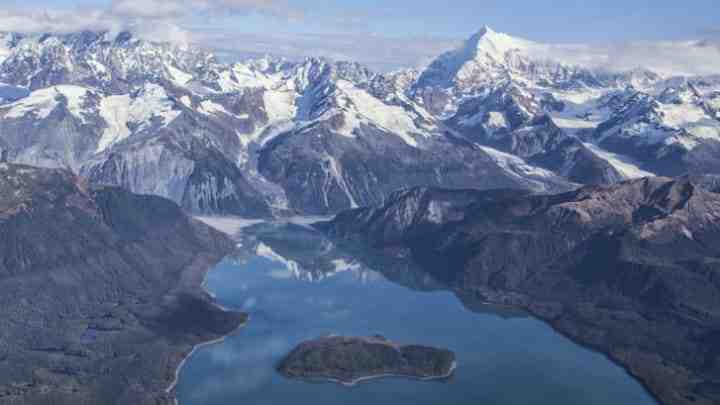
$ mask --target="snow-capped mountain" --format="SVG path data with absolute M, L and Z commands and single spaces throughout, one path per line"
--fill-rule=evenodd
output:
M 274 209 L 320 214 L 381 202 L 398 189 L 415 186 L 466 188 L 512 187 L 539 192 L 567 190 L 581 183 L 607 183 L 656 173 L 719 172 L 720 82 L 717 78 L 668 79 L 642 69 L 624 73 L 598 72 L 539 57 L 544 45 L 495 32 L 486 26 L 457 49 L 443 54 L 425 68 L 380 75 L 357 63 L 311 58 L 296 63 L 270 57 L 226 65 L 204 50 L 139 40 L 131 34 L 83 33 L 59 35 L 0 34 L 0 146 L 15 161 L 37 165 L 68 167 L 96 182 L 123 186 L 133 191 L 168 196 L 191 210 L 253 216 L 269 215 Z
M 510 83 L 528 87 L 550 86 L 560 88 L 596 87 L 601 85 L 601 78 L 595 73 L 588 70 L 535 56 L 544 45 L 496 32 L 485 26 L 456 49 L 447 52 L 439 56 L 422 71 L 412 87 L 412 92 L 426 104 L 429 109 L 440 116 L 449 117 L 454 114 L 465 98 L 480 95 L 489 89 Z
M 448 125 L 472 140 L 516 155 L 577 182 L 586 183 L 614 182 L 619 179 L 657 174 L 672 175 L 687 173 L 717 172 L 720 168 L 718 150 L 720 140 L 718 110 L 720 82 L 716 77 L 694 78 L 665 78 L 642 67 L 626 72 L 595 71 L 542 57 L 546 45 L 511 37 L 484 27 L 461 46 L 440 56 L 421 72 L 409 92 L 423 106 L 434 113 Z M 561 131 L 551 137 L 531 124 L 546 117 Z
M 682 83 L 676 84 L 652 91 L 633 90 L 609 96 L 603 105 L 608 110 L 608 118 L 586 134 L 587 139 L 612 152 L 625 154 L 653 173 L 672 176 L 691 172 L 697 174 L 705 172 L 717 172 L 717 168 L 720 163 L 720 157 L 717 153 L 720 143 L 720 122 L 716 108 L 720 83 L 703 80 L 689 80 Z
M 213 55 L 200 50 L 176 46 L 168 43 L 152 43 L 135 38 L 127 31 L 113 37 L 107 33 L 84 32 L 76 34 L 58 35 L 25 36 L 16 34 L 5 34 L 4 39 L 0 39 L 0 58 L 4 59 L 0 72 L 0 81 L 21 85 L 33 90 L 55 85 L 72 83 L 78 85 L 84 85 L 119 92 L 130 90 L 138 81 L 155 80 L 165 80 L 179 84 L 184 84 L 196 77 L 200 80 L 206 79 L 205 75 L 219 65 Z

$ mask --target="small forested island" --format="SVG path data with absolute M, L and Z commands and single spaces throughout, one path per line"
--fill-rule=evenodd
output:
M 449 378 L 456 367 L 455 354 L 449 350 L 417 345 L 400 345 L 390 341 L 382 336 L 377 335 L 370 337 L 357 337 L 327 336 L 301 343 L 278 364 L 278 371 L 287 377 L 314 380 L 326 380 L 348 385 L 352 385 L 365 380 L 383 377 L 404 377 L 425 380 Z

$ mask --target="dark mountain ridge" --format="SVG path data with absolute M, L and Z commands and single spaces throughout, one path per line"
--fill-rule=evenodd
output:
M 233 249 L 233 243 L 223 235 L 186 216 L 176 204 L 159 197 L 135 195 L 117 188 L 89 188 L 85 181 L 65 170 L 42 169 L 2 163 L 0 171 L 0 404 L 172 404 L 174 398 L 169 390 L 180 362 L 194 345 L 229 334 L 245 320 L 245 314 L 226 312 L 219 309 L 201 287 L 206 270 Z
M 720 194 L 711 192 L 712 180 L 684 178 L 646 178 L 608 186 L 590 186 L 559 195 L 536 196 L 514 191 L 441 190 L 422 188 L 399 192 L 382 207 L 347 211 L 319 227 L 334 238 L 358 243 L 392 257 L 407 257 L 438 280 L 461 293 L 472 293 L 489 302 L 522 306 L 577 341 L 603 351 L 641 380 L 658 399 L 667 404 L 711 404 L 720 401 L 720 349 L 716 338 L 720 324 Z

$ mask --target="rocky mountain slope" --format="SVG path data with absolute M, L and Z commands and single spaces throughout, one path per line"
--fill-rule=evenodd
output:
M 206 270 L 233 248 L 233 243 L 223 235 L 187 217 L 176 204 L 158 197 L 137 195 L 112 187 L 89 188 L 84 180 L 64 170 L 42 169 L 21 165 L 0 164 L 0 322 L 0 404 L 173 404 L 173 395 L 168 391 L 180 362 L 194 345 L 220 337 L 236 329 L 245 318 L 244 314 L 226 312 L 216 307 L 201 287 Z
M 720 194 L 715 194 L 716 179 L 664 178 L 658 177 L 634 180 L 608 186 L 589 186 L 564 194 L 538 196 L 512 190 L 478 191 L 418 188 L 396 193 L 384 206 L 347 211 L 320 227 L 335 239 L 358 243 L 390 257 L 411 259 L 434 278 L 463 294 L 473 294 L 487 301 L 524 307 L 575 340 L 603 351 L 637 377 L 665 404 L 713 404 L 720 401 L 720 362 L 717 334 L 720 327 L 720 287 L 717 276 L 720 234 Z
M 380 74 L 355 63 L 309 58 L 298 63 L 269 58 L 229 64 L 202 50 L 141 40 L 126 32 L 116 35 L 88 32 L 59 35 L 0 34 L 0 149 L 8 151 L 12 161 L 35 165 L 70 168 L 97 183 L 122 186 L 136 192 L 165 196 L 195 211 L 266 217 L 274 212 L 333 213 L 343 209 L 380 203 L 398 188 L 420 186 L 488 188 L 507 187 L 543 192 L 570 190 L 580 184 L 605 184 L 648 175 L 718 172 L 719 134 L 718 98 L 720 82 L 717 78 L 666 78 L 645 70 L 620 73 L 598 72 L 542 58 L 544 45 L 498 33 L 485 26 L 457 49 L 445 53 L 422 69 Z

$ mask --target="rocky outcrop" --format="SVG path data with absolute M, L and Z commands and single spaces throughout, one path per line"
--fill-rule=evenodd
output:
M 456 133 L 473 143 L 478 143 L 513 155 L 523 159 L 532 165 L 544 168 L 551 172 L 556 173 L 573 182 L 583 184 L 611 184 L 625 179 L 609 162 L 594 154 L 573 135 L 557 126 L 547 112 L 558 107 L 528 90 L 512 83 L 506 84 L 499 82 L 489 93 L 478 96 L 466 96 L 458 107 L 458 111 L 444 122 Z
M 176 204 L 160 197 L 136 195 L 113 187 L 90 188 L 82 179 L 64 170 L 40 169 L 22 165 L 0 164 L 0 336 L 0 404 L 173 404 L 172 392 L 166 392 L 175 378 L 176 368 L 194 345 L 221 337 L 235 330 L 246 319 L 244 314 L 227 312 L 217 307 L 201 286 L 206 271 L 233 248 L 233 243 L 223 235 L 186 216 Z
M 189 211 L 213 214 L 235 215 L 252 218 L 266 218 L 272 215 L 271 209 L 266 199 L 248 180 L 238 167 L 215 149 L 192 139 L 180 141 L 171 135 L 167 134 L 141 143 L 118 148 L 111 153 L 101 155 L 83 167 L 81 174 L 87 177 L 92 184 L 118 186 L 137 193 L 157 195 L 176 201 Z
M 261 152 L 259 159 L 259 169 L 268 179 L 281 185 L 286 191 L 290 207 L 305 213 L 318 214 L 341 211 L 350 207 L 361 207 L 381 203 L 397 190 L 422 185 L 428 185 L 463 188 L 472 185 L 479 188 L 496 188 L 501 187 L 547 191 L 568 190 L 571 186 L 565 180 L 548 172 L 522 177 L 502 168 L 493 158 L 481 149 L 462 141 L 453 142 L 438 140 L 421 149 L 410 146 L 397 137 L 370 127 L 361 128 L 362 138 L 355 139 L 338 136 L 325 126 L 321 125 L 304 131 L 289 133 L 268 144 Z
M 450 377 L 455 368 L 455 355 L 452 351 L 417 345 L 399 345 L 388 340 L 381 336 L 363 337 L 351 337 L 329 336 L 302 343 L 290 352 L 278 365 L 278 371 L 288 377 L 308 379 L 323 379 L 350 385 L 369 379 L 391 376 L 406 377 L 428 380 Z
M 386 255 L 409 258 L 435 278 L 449 287 L 488 301 L 524 307 L 575 340 L 605 352 L 643 382 L 658 399 L 667 404 L 717 404 L 720 381 L 716 335 L 720 322 L 720 286 L 717 281 L 720 230 L 720 195 L 709 190 L 713 182 L 688 179 L 648 178 L 609 186 L 587 187 L 561 195 L 533 196 L 511 191 L 480 192 L 415 189 L 398 193 L 381 208 L 348 211 L 320 227 L 334 238 L 361 244 Z

